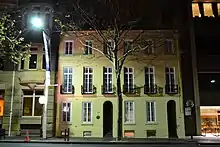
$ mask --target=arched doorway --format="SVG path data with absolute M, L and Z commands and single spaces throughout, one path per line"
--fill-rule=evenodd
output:
M 112 137 L 113 123 L 113 107 L 112 102 L 108 101 L 106 101 L 105 103 L 104 101 L 103 108 L 103 137 Z
M 178 138 L 177 133 L 177 129 L 176 114 L 176 104 L 174 100 L 170 100 L 169 102 L 168 100 L 167 107 L 167 112 L 168 128 L 168 132 L 169 138 Z

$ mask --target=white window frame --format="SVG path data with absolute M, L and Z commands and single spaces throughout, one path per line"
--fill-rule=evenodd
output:
M 167 42 L 171 42 L 171 50 L 169 47 L 168 49 L 166 45 L 165 47 L 166 51 L 165 49 L 165 54 L 174 54 L 175 53 L 174 48 L 174 40 L 172 39 L 168 39 L 164 40 Z M 168 43 L 164 44 L 167 45 L 167 44 Z
M 108 82 L 106 83 L 107 86 L 107 90 L 104 92 L 109 93 L 113 93 L 113 68 L 111 67 L 103 67 L 108 70 L 106 71 L 108 72 L 103 71 L 104 73 L 104 77 L 105 75 L 106 77 Z M 110 80 L 110 76 L 111 74 L 111 79 L 112 83 L 109 82 Z M 104 81 L 103 82 L 103 87 L 105 85 Z M 110 86 L 112 90 L 111 91 L 109 90 Z M 111 69 L 111 72 L 109 72 L 109 69 Z M 103 76 L 103 80 L 105 79 L 104 78 Z
M 135 102 L 130 100 L 126 100 L 128 101 L 124 101 L 124 124 L 134 124 L 135 122 Z M 131 107 L 130 109 L 130 103 L 132 105 L 133 109 L 133 111 L 130 111 Z M 126 120 L 126 110 L 128 114 L 127 113 L 128 117 L 127 115 L 128 119 L 129 119 L 131 120 Z M 128 108 L 127 110 L 125 109 Z M 129 106 L 126 106 L 127 105 Z M 130 116 L 131 115 L 133 116 Z
M 63 68 L 63 87 L 62 88 L 64 89 L 63 92 L 66 93 L 72 93 L 73 78 L 73 72 L 73 68 L 69 66 L 64 66 Z M 65 81 L 64 83 L 65 79 L 65 75 L 67 75 L 68 79 L 67 77 L 67 85 L 65 85 L 64 86 Z M 69 86 L 70 82 L 69 84 L 69 79 L 71 75 L 72 77 L 71 84 L 71 88 Z M 64 72 L 65 70 L 66 67 L 68 71 L 68 73 L 66 73 Z M 67 87 L 66 91 L 65 92 L 65 86 Z M 70 88 L 71 90 L 72 91 L 68 91 Z M 72 71 L 72 72 L 70 72 L 70 68 Z
M 92 67 L 84 67 L 84 71 L 83 76 L 84 80 L 83 78 L 83 83 L 84 93 L 88 94 L 93 93 L 93 81 L 94 77 L 93 73 L 94 69 Z M 89 80 L 89 76 L 92 75 L 92 81 L 91 85 L 92 87 L 92 91 L 89 91 L 89 87 L 90 89 L 89 84 L 90 86 Z M 91 68 L 92 70 L 92 71 L 90 74 L 89 69 Z M 85 81 L 87 81 L 87 85 L 85 85 Z M 87 68 L 88 70 L 86 70 Z M 85 75 L 85 79 L 84 77 Z M 86 72 L 87 71 L 89 72 Z
M 65 40 L 64 43 L 64 55 L 73 55 L 74 47 L 74 41 L 72 40 Z M 72 42 L 72 48 L 70 48 L 70 44 L 68 47 L 67 52 L 69 53 L 66 53 L 66 43 L 70 43 L 69 44 Z M 69 52 L 72 51 L 72 53 Z
M 157 117 L 156 112 L 156 102 L 154 101 L 146 101 L 146 123 L 156 123 L 156 115 Z M 152 111 L 154 111 L 154 116 L 152 116 Z M 154 106 L 152 109 L 152 104 Z M 150 109 L 149 107 L 150 105 Z M 154 117 L 154 121 L 153 119 Z
M 107 39 L 106 50 L 107 55 L 111 55 L 112 54 L 111 50 L 112 52 L 113 47 L 115 44 L 114 40 L 109 39 L 108 41 Z M 110 47 L 109 48 L 109 46 L 110 46 Z
M 128 72 L 124 72 L 124 77 L 126 74 L 128 78 L 127 79 L 128 81 L 127 82 L 129 87 L 128 87 L 128 90 L 132 90 L 130 89 L 129 88 L 135 88 L 134 87 L 134 68 L 132 67 L 124 67 L 128 69 L 127 70 Z M 129 86 L 130 85 L 129 80 L 130 79 L 130 75 L 132 75 L 133 76 L 132 79 L 133 80 L 132 87 Z M 129 72 L 129 68 L 130 69 L 132 69 L 132 72 Z M 125 84 L 125 81 L 124 82 Z
M 148 46 L 146 50 L 148 51 L 146 51 L 148 55 L 149 54 L 154 54 L 155 50 L 154 41 L 153 39 L 147 39 L 146 41 Z M 150 43 L 151 41 L 151 45 Z
M 85 43 L 86 45 L 88 42 L 88 46 L 85 46 L 85 51 L 84 49 L 85 55 L 91 55 L 90 53 L 90 49 L 92 54 L 93 52 L 93 48 L 92 50 L 93 45 L 93 41 L 91 40 L 86 40 Z M 88 48 L 88 53 L 86 54 L 86 48 Z M 91 46 L 89 46 L 89 43 L 91 43 Z
M 166 66 L 165 69 L 165 71 L 167 67 L 169 70 L 168 72 L 165 72 L 165 79 L 166 81 L 166 75 L 168 74 L 169 75 L 169 79 L 168 84 L 171 85 L 172 85 L 171 76 L 172 75 L 174 75 L 174 79 L 173 83 L 175 86 L 176 82 L 176 74 L 175 76 L 176 72 L 175 67 L 170 67 Z M 170 69 L 173 69 L 173 71 L 172 73 Z M 167 81 L 164 82 L 166 82 L 167 85 Z
M 44 95 L 38 95 L 32 94 L 34 95 L 23 95 L 22 99 L 23 98 L 22 102 L 23 100 L 22 113 L 22 117 L 42 117 L 40 116 L 36 116 L 34 115 L 35 109 L 35 99 L 37 98 L 39 98 Z M 31 98 L 32 100 L 32 115 L 30 116 L 25 116 L 23 115 L 24 107 L 23 109 L 24 105 L 24 99 L 27 98 Z M 42 110 L 43 112 L 43 108 L 42 106 Z
M 61 115 L 62 113 L 61 117 L 61 121 L 64 122 L 71 123 L 72 121 L 72 102 L 66 101 L 62 101 L 61 105 L 62 103 Z M 68 112 L 65 112 L 64 109 L 63 104 L 66 104 L 67 107 L 69 103 L 70 105 L 69 112 L 70 116 L 70 120 L 68 122 L 67 119 Z M 64 113 L 66 113 L 66 121 L 64 121 L 63 114 Z
M 92 124 L 93 120 L 92 121 L 93 117 L 93 103 L 90 101 L 84 101 L 86 102 L 82 102 L 82 123 L 85 124 Z M 89 122 L 89 112 L 88 114 L 89 110 L 88 107 L 89 103 L 91 107 L 90 111 L 91 109 L 90 115 L 91 113 L 90 117 L 91 117 Z M 84 116 L 84 112 L 85 106 L 84 104 L 86 104 L 86 116 Z M 84 120 L 85 118 L 85 122 Z
M 150 87 L 151 84 L 155 85 L 155 67 L 151 66 L 148 67 L 144 67 L 146 68 L 145 70 L 145 76 L 148 77 L 148 81 L 145 80 L 145 82 L 148 82 L 144 84 L 148 84 Z M 149 83 L 151 82 L 150 79 L 152 74 L 153 76 L 153 83 Z M 153 69 L 153 72 L 150 71 L 150 69 Z M 147 69 L 148 69 L 148 73 L 146 70 Z

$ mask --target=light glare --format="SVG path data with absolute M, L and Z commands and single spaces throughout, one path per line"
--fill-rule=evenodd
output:
M 35 17 L 31 19 L 31 25 L 32 23 L 33 27 L 38 28 L 42 28 L 43 27 L 43 23 L 41 19 L 37 17 Z

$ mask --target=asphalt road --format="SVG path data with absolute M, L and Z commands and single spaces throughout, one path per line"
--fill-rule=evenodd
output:
M 183 144 L 56 144 L 40 143 L 0 143 L 0 147 L 112 147 L 110 146 L 119 147 L 197 147 L 197 145 L 195 144 L 189 144 L 191 143 Z M 209 147 L 209 146 L 205 146 L 205 147 Z M 214 147 L 212 146 L 210 146 L 210 147 Z

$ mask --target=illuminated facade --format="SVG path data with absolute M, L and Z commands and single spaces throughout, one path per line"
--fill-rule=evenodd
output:
M 145 54 L 139 55 L 137 59 L 130 55 L 125 63 L 121 74 L 123 94 L 123 137 L 146 138 L 150 137 L 165 138 L 178 136 L 180 138 L 185 138 L 183 104 L 180 72 L 178 42 L 177 34 L 169 31 L 149 30 L 147 35 L 146 40 L 150 40 L 154 48 Z M 59 86 L 56 92 L 57 109 L 56 114 L 56 136 L 61 136 L 61 132 L 70 127 L 70 137 L 94 137 L 98 138 L 107 137 L 117 137 L 117 117 L 118 113 L 117 106 L 117 97 L 115 93 L 116 80 L 112 65 L 104 56 L 88 47 L 83 46 L 81 41 L 90 46 L 105 50 L 105 45 L 97 41 L 94 36 L 96 33 L 92 31 L 83 32 L 88 36 L 81 37 L 74 35 L 66 37 L 62 37 L 59 49 L 59 54 L 57 80 Z M 163 40 L 164 44 L 156 49 L 157 44 L 154 44 L 154 40 L 160 33 L 164 33 L 166 37 Z M 138 31 L 130 31 L 127 39 L 132 39 Z M 130 91 L 127 85 L 128 82 L 135 87 Z M 154 86 L 149 89 L 147 85 Z M 156 59 L 151 58 L 156 56 Z M 170 76 L 174 78 L 169 79 Z M 168 89 L 170 85 L 172 88 Z

